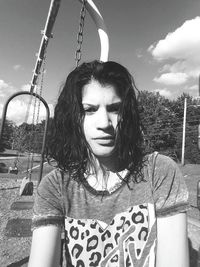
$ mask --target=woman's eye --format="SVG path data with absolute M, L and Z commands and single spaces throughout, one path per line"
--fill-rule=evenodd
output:
M 87 107 L 89 108 L 84 108 L 85 113 L 91 114 L 95 112 L 97 109 L 94 107 Z
M 115 113 L 119 113 L 120 109 L 120 105 L 112 105 L 114 106 L 110 106 L 108 109 L 109 112 Z

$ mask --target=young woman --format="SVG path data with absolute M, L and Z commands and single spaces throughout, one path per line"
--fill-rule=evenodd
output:
M 188 193 L 180 171 L 175 163 L 168 157 L 155 153 L 148 155 L 143 155 L 143 141 L 136 97 L 136 88 L 132 77 L 126 68 L 115 62 L 105 62 L 94 61 L 89 63 L 84 63 L 71 72 L 68 76 L 55 108 L 54 123 L 49 154 L 57 163 L 57 168 L 43 178 L 37 190 L 34 207 L 32 244 L 30 258 L 29 267 L 58 267 L 61 257 L 61 236 L 64 232 L 65 254 L 65 266 L 87 267 L 91 266 L 108 267 L 148 267 L 188 267 L 188 254 L 186 212 L 188 205 Z

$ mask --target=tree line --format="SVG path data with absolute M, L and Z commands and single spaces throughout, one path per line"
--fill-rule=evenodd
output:
M 188 94 L 183 94 L 175 100 L 170 100 L 160 95 L 161 94 L 145 91 L 141 91 L 139 97 L 139 110 L 142 121 L 142 129 L 144 136 L 144 146 L 145 152 L 149 153 L 155 150 L 172 157 L 177 161 L 181 161 L 182 145 L 183 122 L 184 106 L 184 99 L 187 98 L 187 111 L 185 145 L 185 163 L 200 163 L 200 151 L 198 151 L 198 126 L 200 122 L 200 106 L 198 106 L 198 100 L 193 98 Z M 0 150 L 1 152 L 7 149 L 13 149 L 21 152 L 21 153 L 29 151 L 37 153 L 41 151 L 44 130 L 45 124 L 45 120 L 36 125 L 25 123 L 18 126 L 13 122 L 9 120 L 6 120 L 2 139 L 0 142 Z M 51 126 L 52 119 L 51 117 L 49 124 Z M 50 134 L 50 126 L 47 134 Z M 48 145 L 48 137 L 47 139 L 47 147 Z

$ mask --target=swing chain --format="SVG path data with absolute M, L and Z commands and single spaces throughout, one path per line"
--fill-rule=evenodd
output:
M 82 53 L 81 55 L 81 51 L 83 40 L 83 35 L 84 25 L 86 13 L 86 6 L 85 8 L 86 2 L 88 0 L 82 0 L 82 6 L 80 14 L 79 29 L 79 31 L 77 35 L 77 48 L 75 54 L 75 58 L 76 66 L 77 68 L 81 59 Z
M 27 171 L 27 176 L 30 180 L 31 178 L 33 165 L 34 157 L 34 152 L 31 152 L 31 139 L 34 138 L 34 125 L 37 125 L 39 121 L 40 105 L 40 99 L 37 99 L 37 97 L 34 97 L 34 101 L 33 114 L 32 120 L 31 135 L 29 140 L 28 157 Z M 44 51 L 44 55 L 42 65 L 42 73 L 40 81 L 40 86 L 37 84 L 36 85 L 36 92 L 34 93 L 38 94 L 41 98 L 42 94 L 44 80 L 44 76 L 46 67 L 46 59 L 47 43 Z M 41 87 L 40 88 L 39 93 L 39 95 L 38 92 L 38 87 Z M 36 108 L 37 110 L 37 115 L 36 112 Z M 32 140 L 33 142 L 35 141 L 33 140 Z M 33 98 L 33 95 L 32 96 Z
M 41 98 L 43 89 L 44 81 L 44 77 L 46 69 L 46 48 L 45 50 L 43 63 L 42 72 L 40 84 L 39 96 L 40 96 Z M 41 102 L 38 98 L 37 116 L 36 119 L 36 125 L 38 124 L 39 120 L 40 106 Z

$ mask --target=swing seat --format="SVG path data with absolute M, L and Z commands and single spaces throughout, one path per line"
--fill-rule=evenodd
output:
M 0 173 L 8 173 L 8 169 L 5 163 L 1 162 L 0 163 Z
M 14 174 L 18 174 L 18 168 L 16 167 L 12 168 L 14 167 L 9 167 L 8 172 L 9 173 Z
M 20 196 L 24 195 L 25 196 L 32 196 L 33 194 L 33 182 L 29 181 L 31 180 L 26 177 L 24 178 L 23 178 L 20 188 L 20 193 L 19 191 Z

